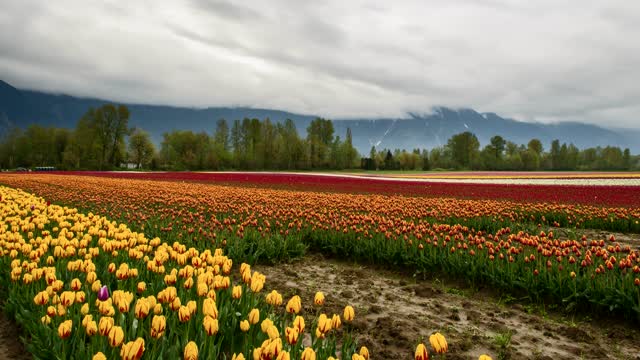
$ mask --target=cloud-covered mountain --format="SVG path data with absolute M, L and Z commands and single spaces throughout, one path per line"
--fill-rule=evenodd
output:
M 440 107 L 426 114 L 408 113 L 405 118 L 389 119 L 372 118 L 352 119 L 334 119 L 335 133 L 343 138 L 348 126 L 352 129 L 354 144 L 362 154 L 368 154 L 370 148 L 430 148 L 446 144 L 448 138 L 459 132 L 470 131 L 477 135 L 482 144 L 486 144 L 491 136 L 498 135 L 520 144 L 526 143 L 532 138 L 539 138 L 547 148 L 553 139 L 574 144 L 580 148 L 611 145 L 631 148 L 634 153 L 640 152 L 640 131 L 613 130 L 576 122 L 549 124 L 523 122 L 501 117 L 493 113 L 479 113 L 471 109 L 452 109 Z M 289 118 L 294 120 L 300 133 L 304 135 L 308 124 L 317 116 L 296 114 L 282 111 L 241 107 L 219 107 L 202 109 L 152 105 L 127 104 L 131 112 L 130 126 L 140 127 L 150 132 L 154 140 L 159 143 L 163 133 L 173 130 L 214 131 L 216 121 L 221 118 L 230 121 L 247 117 L 264 119 L 268 117 L 273 121 L 279 122 Z M 105 100 L 58 95 L 27 90 L 19 90 L 0 80 L 0 133 L 11 126 L 26 127 L 32 124 L 73 128 L 81 116 L 91 107 L 97 107 L 109 102 Z

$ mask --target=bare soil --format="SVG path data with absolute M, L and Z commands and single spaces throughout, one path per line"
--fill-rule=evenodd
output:
M 471 290 L 437 279 L 423 279 L 419 276 L 325 258 L 318 254 L 312 254 L 292 263 L 273 266 L 257 266 L 253 268 L 267 275 L 267 289 L 276 289 L 287 298 L 295 294 L 300 295 L 311 313 L 315 291 L 323 291 L 326 297 L 324 311 L 330 315 L 334 313 L 341 314 L 345 305 L 353 305 L 356 313 L 354 325 L 358 333 L 359 343 L 368 347 L 373 358 L 412 359 L 416 344 L 422 339 L 428 344 L 428 336 L 437 331 L 445 335 L 449 345 L 448 359 L 477 359 L 480 354 L 489 354 L 495 359 L 640 359 L 640 329 L 636 325 L 617 322 L 566 317 L 534 306 L 508 303 L 497 294 Z M 512 334 L 509 346 L 499 340 L 507 338 Z
M 18 331 L 15 323 L 11 322 L 1 310 L 0 312 L 0 359 L 10 360 L 8 359 L 19 360 L 33 359 L 32 358 L 31 354 L 27 352 L 18 337 Z

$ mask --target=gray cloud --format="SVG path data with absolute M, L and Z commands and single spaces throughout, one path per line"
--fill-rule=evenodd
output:
M 640 128 L 640 90 L 640 51 L 634 41 L 640 30 L 640 3 L 624 0 L 539 0 L 534 2 L 523 0 L 408 0 L 392 4 L 379 0 L 301 2 L 296 0 L 251 1 L 191 0 L 121 2 L 114 0 L 99 2 L 72 0 L 45 2 L 30 0 L 5 0 L 0 18 L 0 77 L 19 87 L 128 101 L 194 106 L 243 105 L 275 108 L 334 117 L 401 116 L 407 111 L 424 112 L 437 105 L 474 108 L 526 120 L 549 121 L 582 121 L 611 126 Z

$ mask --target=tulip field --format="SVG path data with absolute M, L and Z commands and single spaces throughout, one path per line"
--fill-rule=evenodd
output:
M 632 186 L 585 186 L 456 184 L 384 181 L 370 178 L 244 173 L 111 173 L 1 174 L 0 179 L 0 296 L 5 310 L 27 335 L 25 348 L 37 358 L 112 359 L 365 359 L 381 357 L 509 359 L 508 341 L 497 339 L 487 347 L 482 334 L 464 347 L 455 322 L 472 322 L 471 315 L 460 320 L 457 312 L 425 329 L 423 323 L 408 334 L 395 334 L 375 312 L 375 296 L 392 297 L 409 287 L 413 298 L 427 289 L 417 279 L 445 279 L 483 295 L 483 291 L 531 308 L 551 306 L 557 313 L 574 317 L 605 318 L 627 324 L 633 340 L 640 321 L 640 250 L 634 234 L 640 234 L 640 188 Z M 360 271 L 348 263 L 369 265 L 371 271 L 341 285 L 336 273 Z M 346 293 L 366 292 L 377 283 L 381 288 L 368 303 Z M 470 314 L 475 306 L 448 293 L 463 291 L 444 289 L 449 303 L 457 302 Z M 406 302 L 416 318 L 428 302 Z M 600 353 L 594 357 L 580 353 L 585 358 L 621 358 L 616 354 Z M 384 333 L 387 338 L 365 336 L 363 329 Z M 371 286 L 356 287 L 358 279 L 371 279 Z M 407 348 L 385 354 L 384 347 L 399 348 L 398 343 Z M 566 351 L 560 358 L 579 357 L 576 351 Z M 331 271 L 317 266 L 327 258 Z M 640 350 L 629 346 L 620 356 Z M 532 352 L 513 358 L 537 358 Z M 632 234 L 625 242 L 617 234 Z M 607 234 L 604 238 L 592 236 L 594 232 Z M 384 280 L 397 274 L 401 280 Z M 292 289 L 291 283 L 306 284 Z

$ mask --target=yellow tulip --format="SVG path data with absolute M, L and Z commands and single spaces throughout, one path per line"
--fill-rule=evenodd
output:
M 325 297 L 323 293 L 321 292 L 317 292 L 314 297 L 314 304 L 318 306 L 320 306 L 324 305 L 325 299 Z
M 305 327 L 305 323 L 304 318 L 300 316 L 296 316 L 296 317 L 293 322 L 293 326 L 298 329 L 298 331 L 300 334 L 304 332 Z
M 276 290 L 272 290 L 272 292 L 267 295 L 266 298 L 267 303 L 273 306 L 278 306 L 282 305 L 283 300 L 282 295 L 277 292 Z
M 61 339 L 65 339 L 68 338 L 71 334 L 73 324 L 72 320 L 66 320 L 59 325 L 58 330 L 58 334 Z
M 115 290 L 112 295 L 113 303 L 121 313 L 128 312 L 130 308 L 130 304 L 133 299 L 133 293 L 120 290 Z
M 421 344 L 418 344 L 415 351 L 415 355 L 414 359 L 417 360 L 429 360 L 429 357 L 428 352 L 426 347 L 423 343 L 419 343 Z
M 236 354 L 234 353 L 232 357 L 232 360 L 245 360 L 245 358 L 243 354 L 242 353 Z
M 359 353 L 365 360 L 369 360 L 370 355 L 369 352 L 368 348 L 364 346 L 362 346 L 359 352 Z
M 260 316 L 259 310 L 255 308 L 251 310 L 248 316 L 249 323 L 253 325 L 259 322 Z
M 142 293 L 146 291 L 146 283 L 144 282 L 138 282 L 137 287 L 137 291 L 138 293 Z
M 317 326 L 318 330 L 323 334 L 325 334 L 331 330 L 331 320 L 323 313 L 318 317 Z
M 347 305 L 344 309 L 343 317 L 346 322 L 352 322 L 355 316 L 355 312 L 353 307 L 349 305 Z
M 40 291 L 34 298 L 34 303 L 37 305 L 46 305 L 49 301 L 49 294 L 45 291 Z
M 134 341 L 128 342 L 122 346 L 120 353 L 122 360 L 137 360 L 141 358 L 145 350 L 145 342 L 143 338 L 138 338 Z
M 242 286 L 240 285 L 236 285 L 238 286 L 234 286 L 232 290 L 232 298 L 238 300 L 236 299 L 240 299 L 242 295 Z
M 101 352 L 97 352 L 92 358 L 92 360 L 107 360 L 106 356 Z
M 276 359 L 277 360 L 289 360 L 291 359 L 290 355 L 287 351 L 283 351 L 279 353 Z
M 150 306 L 149 301 L 145 298 L 141 298 L 136 301 L 136 302 L 134 310 L 135 316 L 136 318 L 140 319 L 144 318 L 149 314 L 150 310 Z
M 85 299 L 86 299 L 86 295 L 84 291 L 79 291 L 75 293 L 75 302 L 78 303 L 84 303 Z
M 124 333 L 123 329 L 119 326 L 113 326 L 109 332 L 108 335 L 108 342 L 110 346 L 115 347 L 119 347 L 122 343 L 124 339 Z
M 351 360 L 365 360 L 365 358 L 361 355 L 356 353 L 355 352 L 352 356 Z
M 272 320 L 268 318 L 267 318 L 261 322 L 261 328 L 262 332 L 267 333 L 267 331 L 273 324 Z
M 191 312 L 188 307 L 184 306 L 181 306 L 178 311 L 178 315 L 179 319 L 181 322 L 185 322 L 189 321 L 191 316 Z
M 215 301 L 209 298 L 205 298 L 207 299 L 204 299 L 202 309 L 203 315 L 208 315 L 215 319 L 218 317 L 218 312 L 217 308 L 216 303 Z
M 298 328 L 294 327 L 287 327 L 285 330 L 285 337 L 288 344 L 292 345 L 296 344 L 298 340 L 299 334 Z
M 92 336 L 96 334 L 98 329 L 97 326 L 96 322 L 92 320 L 92 321 L 87 322 L 86 326 L 85 327 L 86 334 L 89 336 Z
M 301 299 L 298 295 L 294 295 L 288 302 L 286 306 L 286 311 L 289 313 L 293 313 L 298 314 L 301 309 Z
M 478 360 L 492 360 L 492 359 L 489 355 L 483 354 L 484 355 L 480 355 Z
M 163 310 L 163 309 L 161 304 L 156 304 L 153 310 L 155 315 L 159 315 L 162 314 Z
M 314 350 L 312 348 L 306 347 L 303 352 L 301 356 L 301 360 L 316 360 L 316 354 Z
M 444 336 L 438 332 L 436 332 L 436 333 L 430 336 L 429 340 L 431 345 L 436 353 L 441 354 L 446 353 L 448 349 L 448 346 L 446 340 Z
M 336 314 L 333 314 L 331 321 L 332 327 L 333 328 L 337 330 L 341 328 L 342 323 L 341 322 L 340 316 Z
M 198 283 L 197 288 L 197 292 L 198 296 L 202 297 L 206 296 L 209 290 L 208 285 L 205 283 Z
M 280 337 L 277 327 L 272 325 L 272 326 L 267 329 L 267 334 L 271 340 L 272 340 Z
M 75 293 L 71 291 L 64 291 L 60 296 L 60 302 L 64 307 L 68 307 L 72 305 L 75 301 Z
M 51 322 L 51 317 L 47 316 L 49 315 L 43 315 L 45 316 L 41 317 L 41 323 L 44 325 L 49 325 Z
M 181 302 L 181 299 L 178 297 L 176 297 L 170 305 L 171 310 L 175 311 L 180 310 L 178 309 L 182 306 Z
M 191 315 L 194 315 L 196 313 L 197 309 L 197 305 L 196 301 L 190 300 L 189 302 L 188 300 L 186 307 L 188 308 L 191 313 Z
M 245 320 L 244 320 L 240 322 L 240 328 L 242 332 L 247 332 L 249 330 L 250 326 L 250 325 L 249 321 Z
M 203 327 L 206 333 L 210 336 L 215 335 L 218 331 L 219 329 L 218 320 L 213 318 L 212 317 L 208 315 L 204 317 L 203 322 Z
M 195 342 L 191 341 L 185 346 L 184 353 L 184 360 L 197 360 L 198 358 L 198 348 Z
M 98 324 L 99 333 L 103 336 L 107 336 L 114 325 L 114 319 L 110 317 L 101 317 Z
M 166 319 L 164 316 L 160 315 L 154 315 L 153 320 L 152 318 L 151 332 L 151 336 L 156 339 L 158 339 L 163 336 L 164 333 L 166 328 Z
M 73 278 L 70 284 L 71 289 L 75 291 L 81 290 L 80 289 L 82 285 L 81 281 L 77 278 Z

